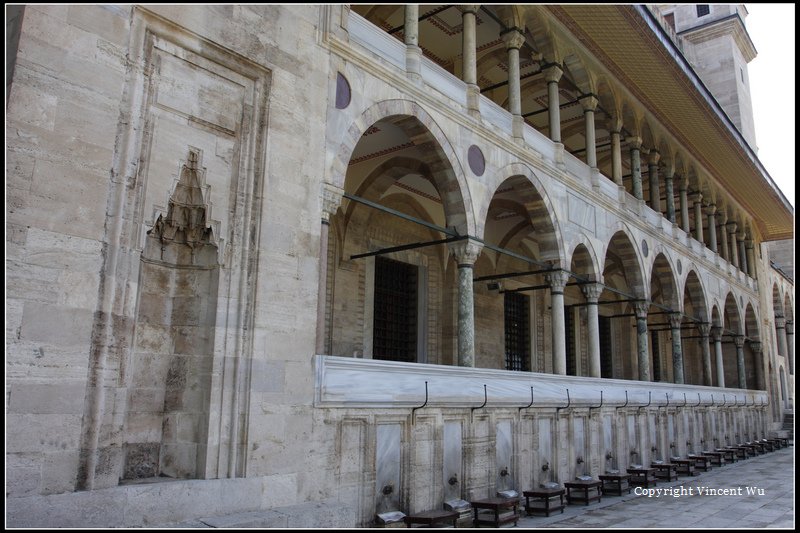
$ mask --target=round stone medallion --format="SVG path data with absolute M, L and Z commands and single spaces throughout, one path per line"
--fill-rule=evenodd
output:
M 477 176 L 482 176 L 485 170 L 485 161 L 484 156 L 481 150 L 476 145 L 472 145 L 468 150 L 468 161 L 471 171 Z
M 644 257 L 647 257 L 649 253 L 649 250 L 648 245 L 646 240 L 643 240 L 641 245 L 642 249 L 642 254 L 643 252 Z
M 682 265 L 680 260 L 678 260 L 677 263 L 677 268 L 678 274 L 681 274 L 682 272 Z
M 345 109 L 349 104 L 351 100 L 351 92 L 349 83 L 345 77 L 341 73 L 337 73 L 336 92 L 335 105 L 337 109 Z

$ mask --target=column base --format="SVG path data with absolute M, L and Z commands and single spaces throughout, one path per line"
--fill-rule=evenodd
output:
M 467 84 L 466 93 L 466 100 L 468 111 L 470 115 L 476 118 L 480 118 L 480 110 L 479 106 L 480 90 L 479 86 L 474 84 Z

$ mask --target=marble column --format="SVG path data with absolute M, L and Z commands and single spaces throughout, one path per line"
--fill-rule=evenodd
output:
M 637 354 L 638 362 L 639 380 L 644 381 L 650 381 L 651 377 L 648 344 L 648 336 L 647 319 L 649 303 L 645 301 L 640 301 L 633 304 L 636 320 L 637 344 Z
M 601 362 L 599 333 L 598 302 L 599 298 L 603 291 L 603 285 L 599 283 L 594 283 L 581 286 L 581 289 L 587 301 L 588 350 L 589 368 L 589 377 L 601 377 Z
M 744 348 L 745 338 L 741 335 L 736 335 L 734 338 L 734 343 L 736 347 L 737 361 L 738 388 L 743 389 L 747 389 L 746 379 L 746 375 L 744 355 Z
M 748 238 L 745 242 L 746 250 L 747 268 L 746 272 L 751 278 L 756 279 L 756 266 L 754 248 L 754 244 L 752 239 Z
M 407 4 L 405 8 L 404 37 L 404 42 L 406 46 L 406 74 L 408 78 L 417 81 L 421 81 L 421 59 L 422 55 L 418 40 L 419 36 L 418 25 L 418 17 L 419 9 L 417 4 Z
M 612 179 L 618 186 L 623 187 L 624 185 L 622 177 L 621 137 L 621 133 L 618 131 L 611 131 L 611 144 L 612 166 Z
M 725 384 L 722 347 L 722 328 L 717 326 L 711 327 L 711 337 L 714 343 L 714 347 L 716 364 L 717 386 L 724 388 Z
M 330 218 L 336 213 L 340 204 L 344 193 L 343 189 L 323 182 L 321 194 L 322 203 L 319 254 L 318 290 L 317 313 L 315 346 L 316 354 L 324 354 L 326 350 L 325 341 L 325 335 L 327 300 L 328 246 Z
M 476 17 L 479 5 L 462 5 L 462 79 L 467 86 L 467 106 L 470 112 L 475 113 L 479 113 L 479 100 L 480 90 L 477 84 Z
M 475 367 L 474 316 L 473 277 L 473 267 L 484 245 L 476 241 L 468 239 L 449 244 L 450 251 L 457 261 L 458 269 L 458 337 L 457 341 L 458 347 L 458 366 L 469 367 Z
M 739 268 L 739 256 L 737 248 L 736 233 L 737 226 L 736 222 L 731 221 L 727 223 L 726 227 L 729 235 L 730 247 L 730 261 L 735 267 Z
M 553 374 L 566 375 L 566 337 L 564 307 L 564 298 L 563 294 L 565 286 L 569 278 L 569 273 L 560 270 L 546 275 L 546 281 L 550 284 L 551 292 L 552 347 L 553 353 Z
M 595 111 L 599 102 L 594 96 L 587 96 L 580 99 L 584 111 L 585 127 L 585 148 L 586 164 L 591 168 L 597 168 L 596 146 L 595 123 Z
M 667 217 L 670 222 L 676 223 L 676 216 L 674 196 L 674 173 L 672 170 L 670 165 L 665 173 L 664 179 L 665 183 L 666 205 Z
M 630 137 L 626 139 L 630 147 L 631 170 L 632 174 L 632 192 L 634 197 L 640 200 L 643 200 L 640 151 L 642 146 L 641 139 L 637 137 Z
M 689 212 L 688 189 L 685 180 L 682 179 L 679 189 L 679 197 L 681 216 L 681 227 L 686 234 L 690 236 L 690 221 Z
M 660 159 L 660 154 L 657 150 L 653 149 L 649 152 L 648 161 L 648 167 L 650 190 L 650 208 L 661 214 L 660 192 L 660 188 L 658 170 L 658 163 Z
M 702 194 L 698 192 L 695 195 L 694 203 L 695 211 L 695 236 L 696 240 L 702 244 L 704 244 L 703 231 L 702 199 Z
M 684 375 L 684 368 L 682 350 L 681 329 L 682 321 L 682 317 L 681 313 L 670 313 L 669 320 L 672 338 L 672 356 L 674 383 L 679 384 L 684 384 L 685 380 Z
M 748 273 L 748 259 L 746 255 L 745 240 L 745 232 L 740 232 L 737 236 L 739 255 L 739 267 L 742 272 L 746 274 Z
M 780 315 L 776 315 L 775 320 L 775 325 L 778 348 L 778 355 L 785 357 L 788 355 L 788 345 L 785 326 L 786 326 L 786 321 L 785 317 Z
M 703 384 L 706 386 L 712 386 L 712 379 L 711 360 L 709 342 L 709 335 L 711 326 L 707 323 L 702 323 L 697 325 L 701 337 L 701 341 L 700 343 L 701 347 L 703 370 Z
M 786 337 L 787 347 L 787 359 L 789 367 L 789 371 L 791 375 L 794 375 L 794 360 L 793 321 L 787 319 L 785 326 Z
M 515 138 L 522 138 L 523 134 L 523 119 L 521 115 L 520 65 L 519 52 L 525 41 L 524 36 L 520 30 L 516 28 L 512 28 L 501 34 L 507 49 L 508 59 L 509 111 L 512 115 L 512 133 Z
M 756 381 L 755 388 L 759 390 L 766 390 L 766 383 L 764 379 L 762 352 L 762 343 L 757 341 L 749 341 L 750 348 L 754 356 L 756 376 Z
M 712 252 L 716 253 L 718 252 L 717 247 L 716 220 L 716 205 L 712 203 L 707 207 L 708 224 L 709 246 Z
M 554 142 L 561 143 L 560 105 L 558 82 L 563 74 L 563 70 L 557 65 L 551 65 L 543 70 L 548 86 L 548 110 L 550 134 L 550 139 Z
M 721 244 L 721 255 L 724 260 L 730 261 L 729 248 L 728 243 L 728 239 L 726 234 L 727 220 L 727 214 L 722 210 L 719 214 L 719 222 L 720 236 L 719 240 Z

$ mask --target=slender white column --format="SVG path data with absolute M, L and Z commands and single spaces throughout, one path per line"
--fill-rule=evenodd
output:
M 753 240 L 748 238 L 745 242 L 746 250 L 747 268 L 746 272 L 751 278 L 756 279 L 756 267 Z
M 739 257 L 739 267 L 742 272 L 746 274 L 748 273 L 748 259 L 746 254 L 745 239 L 745 232 L 740 232 L 737 236 L 738 243 Z
M 674 173 L 670 165 L 665 174 L 664 180 L 665 182 L 666 206 L 668 220 L 674 224 L 676 221 L 676 215 L 674 195 Z
M 721 257 L 727 261 L 730 261 L 729 249 L 728 244 L 728 239 L 726 234 L 727 216 L 724 211 L 720 211 L 719 216 L 720 244 L 721 242 Z
M 707 207 L 708 225 L 709 243 L 709 247 L 713 253 L 718 253 L 717 244 L 716 219 L 716 205 L 712 203 Z
M 694 204 L 695 210 L 695 237 L 697 241 L 704 244 L 703 231 L 702 199 L 702 194 L 698 192 L 695 196 Z
M 406 76 L 412 80 L 421 81 L 421 59 L 422 55 L 418 40 L 419 36 L 418 25 L 418 16 L 419 10 L 417 4 L 407 4 L 405 8 L 404 37 L 404 42 L 406 45 Z
M 520 30 L 516 28 L 512 28 L 505 32 L 502 37 L 506 45 L 508 56 L 509 110 L 512 115 L 512 133 L 515 138 L 522 138 L 523 132 L 523 120 L 521 114 L 520 66 L 519 51 L 525 41 L 524 36 Z
M 585 125 L 586 153 L 586 164 L 591 168 L 597 168 L 596 146 L 595 125 L 595 111 L 599 102 L 594 96 L 587 96 L 580 100 L 584 110 Z
M 725 384 L 723 360 L 722 347 L 721 343 L 722 331 L 721 327 L 715 326 L 711 328 L 711 336 L 714 343 L 717 379 L 717 386 L 724 388 Z
M 449 244 L 449 248 L 451 253 L 457 261 L 459 289 L 458 298 L 458 365 L 465 367 L 475 367 L 474 316 L 473 269 L 474 264 L 481 252 L 483 245 L 479 242 L 468 239 Z
M 546 275 L 546 281 L 550 284 L 551 290 L 551 310 L 552 332 L 553 366 L 553 370 L 555 374 L 566 375 L 566 336 L 564 310 L 564 299 L 563 292 L 566 284 L 569 278 L 569 274 L 564 271 L 557 271 Z
M 650 381 L 651 377 L 648 344 L 648 336 L 647 319 L 649 302 L 635 302 L 633 305 L 636 317 L 637 349 L 639 380 L 644 381 Z
M 745 340 L 744 336 L 738 335 L 734 337 L 734 343 L 736 347 L 737 359 L 738 388 L 743 389 L 747 389 L 744 355 L 744 346 Z M 757 360 L 756 365 L 758 366 L 760 362 Z
M 661 213 L 660 200 L 660 188 L 658 170 L 658 162 L 660 158 L 660 153 L 654 149 L 650 151 L 648 159 L 648 166 L 650 189 L 650 207 L 655 211 Z
M 778 343 L 778 355 L 785 357 L 788 355 L 788 345 L 785 326 L 786 326 L 786 320 L 784 316 L 777 315 L 775 318 L 775 323 L 776 335 Z
M 729 234 L 730 248 L 730 261 L 735 267 L 739 268 L 739 256 L 737 248 L 736 233 L 737 226 L 736 222 L 731 221 L 727 223 L 726 227 Z
M 587 311 L 589 359 L 589 377 L 601 377 L 601 370 L 598 307 L 598 301 L 603 289 L 602 284 L 597 283 L 580 286 L 587 302 Z
M 641 147 L 641 139 L 638 137 L 630 137 L 626 139 L 630 147 L 631 168 L 632 174 L 632 192 L 634 197 L 640 200 L 643 200 L 640 151 Z
M 548 86 L 548 110 L 550 133 L 550 137 L 553 142 L 561 143 L 560 106 L 560 100 L 559 95 L 558 82 L 563 74 L 562 69 L 556 65 L 551 65 L 543 70 Z
M 682 350 L 681 329 L 682 321 L 682 317 L 681 313 L 670 313 L 669 318 L 672 340 L 672 350 L 673 372 L 674 382 L 677 384 L 683 384 L 685 380 L 684 375 L 684 368 Z
M 679 190 L 679 196 L 681 216 L 681 227 L 686 234 L 690 236 L 690 222 L 689 211 L 688 190 L 686 181 L 682 178 Z
M 463 72 L 462 76 L 463 80 L 467 86 L 467 107 L 471 112 L 476 113 L 479 111 L 479 98 L 480 90 L 477 84 L 476 39 L 476 15 L 479 5 L 462 5 L 462 62 Z
M 620 187 L 624 186 L 622 175 L 621 139 L 621 133 L 618 131 L 612 131 L 611 136 L 612 171 L 612 180 Z
M 703 384 L 707 386 L 712 386 L 712 380 L 711 361 L 709 343 L 709 336 L 711 325 L 704 323 L 697 326 L 701 336 L 701 348 L 703 367 Z

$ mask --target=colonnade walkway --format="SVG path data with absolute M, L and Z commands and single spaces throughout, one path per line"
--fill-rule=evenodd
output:
M 795 528 L 795 485 L 794 446 L 775 451 L 719 467 L 692 477 L 680 477 L 677 481 L 669 482 L 658 481 L 656 489 L 672 488 L 671 494 L 661 493 L 659 497 L 632 494 L 621 496 L 603 496 L 601 502 L 588 505 L 566 505 L 564 513 L 547 517 L 531 516 L 520 519 L 517 526 L 521 528 L 661 528 L 673 529 L 720 528 Z M 721 493 L 722 489 L 728 489 L 727 494 Z

